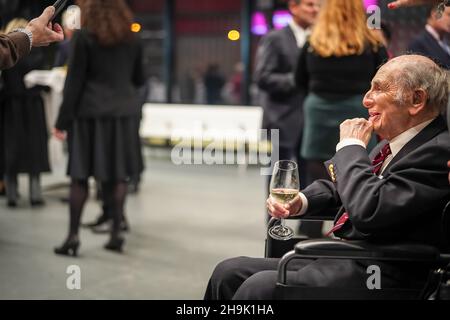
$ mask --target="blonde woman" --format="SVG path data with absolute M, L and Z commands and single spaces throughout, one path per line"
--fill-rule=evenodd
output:
M 301 154 L 307 161 L 307 174 L 308 184 L 320 178 L 329 178 L 322 163 L 334 155 L 336 146 L 339 140 L 339 124 L 346 119 L 359 117 L 367 118 L 368 114 L 366 109 L 362 105 L 362 99 L 364 94 L 370 87 L 371 78 L 375 75 L 377 69 L 387 58 L 387 53 L 378 34 L 366 26 L 366 14 L 361 0 L 326 0 L 323 5 L 309 39 L 306 43 L 301 52 L 296 72 L 296 83 L 308 93 L 304 103 L 304 111 L 305 123 L 302 143 Z
M 41 192 L 40 177 L 41 173 L 50 171 L 48 159 L 48 138 L 44 107 L 41 95 L 41 87 L 26 88 L 23 79 L 26 74 L 35 69 L 42 69 L 44 65 L 44 54 L 38 49 L 33 49 L 29 55 L 20 60 L 14 68 L 2 71 L 3 88 L 0 97 L 0 147 L 0 162 L 4 175 L 6 187 L 7 203 L 9 207 L 16 207 L 18 203 L 18 174 L 25 173 L 30 176 L 30 202 L 33 207 L 44 204 Z M 18 18 L 11 21 L 7 26 L 5 32 L 8 33 L 18 28 L 27 27 L 28 21 Z

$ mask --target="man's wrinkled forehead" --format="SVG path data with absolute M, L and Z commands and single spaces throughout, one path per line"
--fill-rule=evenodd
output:
M 399 67 L 394 64 L 389 62 L 380 67 L 380 68 L 372 80 L 372 82 L 384 82 L 388 81 L 391 82 L 395 82 L 398 77 L 399 77 L 401 72 L 400 73 Z

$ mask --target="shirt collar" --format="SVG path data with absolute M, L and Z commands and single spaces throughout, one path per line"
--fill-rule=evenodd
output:
M 443 41 L 440 38 L 439 34 L 437 32 L 433 27 L 428 24 L 426 24 L 425 28 L 438 42 Z
M 301 48 L 303 47 L 306 40 L 306 38 L 309 33 L 309 28 L 307 29 L 305 29 L 298 25 L 294 20 L 295 19 L 291 19 L 289 22 L 289 26 L 291 29 L 296 39 L 297 45 L 300 49 Z
M 431 119 L 423 122 L 405 131 L 391 140 L 389 142 L 390 147 L 393 158 L 403 147 L 405 145 L 412 139 L 429 124 L 435 119 Z

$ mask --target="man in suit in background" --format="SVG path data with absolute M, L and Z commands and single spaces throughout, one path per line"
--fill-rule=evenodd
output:
M 53 27 L 49 22 L 55 11 L 55 7 L 51 6 L 45 9 L 41 16 L 30 21 L 26 28 L 4 35 L 0 35 L 0 70 L 8 69 L 15 65 L 20 59 L 29 53 L 32 47 L 45 46 L 53 42 L 61 41 L 64 39 L 62 27 L 58 24 L 54 24 Z
M 262 127 L 269 130 L 274 129 L 280 130 L 280 138 L 279 153 L 280 159 L 297 159 L 299 151 L 299 146 L 302 129 L 302 107 L 303 95 L 296 87 L 294 76 L 299 53 L 305 42 L 309 28 L 315 21 L 320 8 L 320 0 L 289 0 L 289 9 L 292 15 L 292 21 L 284 28 L 280 30 L 275 30 L 263 37 L 257 51 L 256 60 L 255 80 L 260 90 L 261 104 L 264 110 Z
M 287 205 L 282 206 L 269 196 L 267 207 L 272 216 L 280 218 L 297 215 L 313 216 L 326 209 L 339 208 L 334 227 L 330 230 L 335 236 L 350 240 L 364 240 L 373 243 L 394 243 L 402 241 L 441 247 L 441 212 L 450 197 L 450 188 L 446 163 L 450 156 L 450 138 L 444 119 L 440 114 L 448 106 L 448 74 L 428 58 L 418 55 L 404 55 L 391 60 L 381 67 L 373 79 L 371 88 L 363 99 L 363 103 L 369 114 L 369 119 L 353 119 L 344 121 L 340 128 L 340 138 L 335 156 L 328 162 L 327 167 L 332 181 L 318 179 Z M 376 263 L 381 269 L 382 289 L 404 285 L 421 289 L 429 273 L 427 268 L 414 265 L 402 265 L 377 261 L 355 261 L 342 259 L 295 260 L 286 277 L 289 283 L 307 287 L 327 287 L 366 288 L 368 265 Z M 276 284 L 278 259 L 240 257 L 226 260 L 217 266 L 211 278 L 205 295 L 205 299 L 273 299 Z M 365 148 L 373 132 L 385 138 L 369 155 Z
M 449 37 L 450 33 L 450 7 L 446 7 L 441 17 L 438 16 L 437 9 L 430 7 L 427 23 L 424 30 L 413 40 L 409 46 L 409 51 L 426 56 L 432 59 L 442 67 L 446 69 L 450 69 L 450 41 Z
M 262 129 L 270 130 L 275 129 L 279 130 L 279 145 L 272 145 L 279 150 L 279 159 L 298 161 L 300 181 L 303 187 L 306 180 L 304 162 L 298 159 L 303 128 L 303 107 L 304 93 L 300 92 L 296 85 L 294 77 L 299 53 L 305 42 L 310 28 L 314 23 L 320 9 L 320 0 L 290 0 L 288 3 L 292 18 L 288 26 L 280 30 L 274 30 L 261 39 L 256 56 L 255 80 L 260 90 L 260 102 L 263 109 Z M 321 236 L 321 222 L 307 222 L 301 225 L 301 232 L 311 237 Z

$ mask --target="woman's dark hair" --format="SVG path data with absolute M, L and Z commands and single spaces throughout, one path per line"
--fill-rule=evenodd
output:
M 95 35 L 101 46 L 112 46 L 130 40 L 133 36 L 131 29 L 131 25 L 133 21 L 133 15 L 125 0 L 79 0 L 78 3 L 81 9 L 81 14 L 82 26 Z

